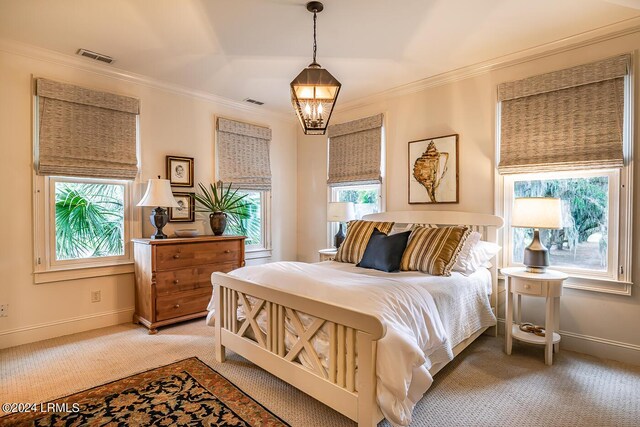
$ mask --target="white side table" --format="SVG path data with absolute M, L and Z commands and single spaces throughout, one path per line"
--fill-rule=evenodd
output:
M 505 313 L 506 317 L 505 332 L 505 352 L 510 356 L 512 348 L 512 338 L 522 341 L 535 344 L 545 345 L 545 363 L 551 366 L 553 362 L 553 352 L 558 352 L 561 337 L 557 332 L 559 328 L 559 305 L 563 282 L 568 276 L 564 273 L 548 269 L 545 273 L 529 273 L 523 268 L 506 268 L 501 270 L 506 282 L 506 302 Z M 529 296 L 546 297 L 545 336 L 541 337 L 531 333 L 521 331 L 519 327 L 522 321 L 521 316 L 521 295 Z M 514 306 L 514 295 L 518 296 Z
M 335 248 L 329 248 L 327 249 L 323 249 L 318 251 L 319 253 L 319 260 L 320 262 L 325 261 L 333 261 L 337 253 L 337 249 Z

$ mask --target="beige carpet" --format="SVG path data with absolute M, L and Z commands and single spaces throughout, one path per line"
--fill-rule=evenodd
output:
M 640 426 L 640 368 L 602 360 L 561 350 L 552 367 L 544 366 L 542 348 L 516 343 L 511 357 L 502 353 L 502 338 L 481 337 L 438 375 L 434 385 L 416 407 L 412 426 Z M 213 355 L 213 329 L 205 326 L 201 320 L 162 329 L 158 335 L 149 336 L 143 328 L 132 325 L 121 325 L 49 340 L 0 351 L 0 402 L 38 402 L 48 400 L 191 356 L 197 356 L 257 400 L 293 426 L 354 426 L 349 420 L 230 352 L 227 364 L 216 364 Z

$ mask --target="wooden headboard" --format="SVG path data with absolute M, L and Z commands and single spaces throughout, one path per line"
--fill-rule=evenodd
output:
M 365 215 L 362 219 L 373 221 L 391 221 L 401 225 L 435 225 L 439 226 L 458 225 L 462 225 L 470 227 L 474 231 L 479 232 L 482 236 L 482 240 L 497 243 L 497 230 L 503 226 L 504 222 L 501 217 L 489 214 L 485 214 L 454 211 L 389 211 L 387 212 Z M 490 261 L 492 265 L 490 269 L 492 280 L 492 287 L 491 304 L 494 314 L 497 318 L 498 296 L 498 282 L 497 267 L 498 261 L 496 256 Z

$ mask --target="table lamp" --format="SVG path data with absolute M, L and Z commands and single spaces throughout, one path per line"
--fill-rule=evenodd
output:
M 516 198 L 514 201 L 511 223 L 511 227 L 528 228 L 534 228 L 533 242 L 524 250 L 524 258 L 523 262 L 527 272 L 536 273 L 544 273 L 549 265 L 549 256 L 548 249 L 541 243 L 539 235 L 539 229 L 562 229 L 562 206 L 561 199 L 557 198 L 532 197 L 530 198 Z
M 137 206 L 150 207 L 156 207 L 150 216 L 151 224 L 156 228 L 156 233 L 150 239 L 166 239 L 167 235 L 162 232 L 162 228 L 168 223 L 168 215 L 165 207 L 180 207 L 173 196 L 169 180 L 161 179 L 159 175 L 157 179 L 149 179 L 146 191 L 143 197 Z
M 327 222 L 339 222 L 339 229 L 334 238 L 334 244 L 337 250 L 344 240 L 345 236 L 342 223 L 348 221 L 355 219 L 355 205 L 351 202 L 329 202 L 327 213 Z

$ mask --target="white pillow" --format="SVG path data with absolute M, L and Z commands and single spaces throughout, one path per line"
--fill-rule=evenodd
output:
M 469 275 L 483 267 L 487 268 L 491 267 L 490 260 L 499 253 L 501 247 L 494 243 L 480 240 L 476 240 L 469 250 L 469 254 L 464 260 L 462 257 L 462 252 L 452 270 L 460 272 L 465 275 Z M 466 240 L 470 240 L 470 239 L 473 234 Z
M 481 233 L 474 231 L 469 235 L 459 253 L 456 261 L 453 267 L 452 266 L 452 271 L 460 272 L 465 274 L 469 274 L 474 271 L 468 272 L 468 260 L 471 255 L 471 251 L 477 244 L 481 238 Z

